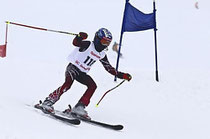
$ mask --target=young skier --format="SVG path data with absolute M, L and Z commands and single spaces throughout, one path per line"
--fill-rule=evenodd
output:
M 130 74 L 117 71 L 116 70 L 116 69 L 111 66 L 109 62 L 106 54 L 104 50 L 109 46 L 112 40 L 112 35 L 109 30 L 108 30 L 104 28 L 100 28 L 95 34 L 95 36 L 93 42 L 84 40 L 89 36 L 85 32 L 81 32 L 75 37 L 73 41 L 73 45 L 76 46 L 72 53 L 69 55 L 68 59 L 70 63 L 69 64 L 66 69 L 65 76 L 65 81 L 62 86 L 61 86 L 49 95 L 44 101 L 41 106 L 42 106 L 45 111 L 52 112 L 54 111 L 53 104 L 55 104 L 59 99 L 63 93 L 70 89 L 70 88 L 74 81 L 75 80 L 84 85 L 87 86 L 87 89 L 81 98 L 72 110 L 72 113 L 86 118 L 90 118 L 88 115 L 87 110 L 86 112 L 85 107 L 87 107 L 90 102 L 90 100 L 97 87 L 96 83 L 94 81 L 87 73 L 95 62 L 99 60 L 103 65 L 106 71 L 107 71 L 111 74 L 118 77 L 118 78 L 123 79 L 130 81 L 132 77 L 131 76 Z

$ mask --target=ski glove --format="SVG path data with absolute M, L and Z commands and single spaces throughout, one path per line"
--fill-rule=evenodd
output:
M 78 38 L 79 37 L 83 38 L 81 39 L 83 40 L 87 39 L 88 35 L 87 33 L 83 32 L 79 32 Z
M 124 73 L 123 75 L 123 79 L 128 80 L 126 81 L 130 81 L 132 78 L 133 77 L 129 74 L 128 73 Z

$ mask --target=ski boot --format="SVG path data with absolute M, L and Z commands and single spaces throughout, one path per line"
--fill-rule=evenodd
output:
M 79 102 L 78 102 L 73 109 L 72 108 L 71 114 L 76 116 L 76 117 L 88 120 L 92 120 L 91 119 L 88 115 L 87 111 L 85 109 L 85 105 L 83 103 Z
M 51 99 L 47 97 L 44 101 L 43 104 L 42 102 L 40 106 L 43 108 L 43 112 L 48 113 L 54 113 L 54 110 L 53 103 L 54 105 L 53 101 L 49 100 Z

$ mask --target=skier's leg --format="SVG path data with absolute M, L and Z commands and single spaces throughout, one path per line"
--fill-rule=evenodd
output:
M 64 82 L 62 86 L 61 86 L 50 94 L 49 95 L 44 101 L 42 104 L 43 109 L 48 112 L 53 112 L 54 110 L 53 106 L 60 98 L 62 94 L 68 90 L 71 86 L 73 82 L 72 78 L 70 76 L 66 76 L 65 82 Z
M 52 101 L 53 103 L 53 104 L 57 102 L 60 98 L 63 93 L 70 89 L 71 86 L 73 82 L 73 80 L 70 76 L 66 76 L 65 83 L 64 81 L 63 85 L 58 88 L 49 95 L 48 99 Z
M 73 83 L 74 79 L 77 75 L 77 71 L 75 69 L 72 65 L 73 64 L 69 64 L 67 67 L 65 74 L 65 81 L 62 86 L 61 86 L 53 92 L 50 94 L 49 95 L 45 100 L 42 105 L 44 107 L 42 108 L 48 109 L 50 109 L 46 111 L 53 111 L 53 107 L 52 105 L 54 104 L 60 99 L 61 95 L 69 89 L 70 89 L 70 88 Z
M 96 84 L 92 78 L 88 75 L 84 73 L 80 73 L 80 75 L 75 78 L 78 82 L 82 83 L 82 84 L 87 86 L 87 89 L 79 101 L 72 110 L 72 114 L 73 113 L 79 116 L 87 119 L 91 119 L 88 115 L 87 110 L 86 112 L 85 108 L 90 102 L 90 100 L 97 87 Z
M 96 83 L 94 81 L 91 77 L 92 76 L 90 76 L 86 74 L 81 74 L 81 76 L 77 76 L 79 77 L 75 79 L 82 84 L 87 86 L 87 89 L 79 101 L 80 102 L 86 106 L 88 106 L 88 105 L 90 102 L 90 100 L 97 87 Z

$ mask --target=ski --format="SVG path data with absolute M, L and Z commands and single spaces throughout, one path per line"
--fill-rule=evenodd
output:
M 72 119 L 66 118 L 56 114 L 57 113 L 52 113 L 44 111 L 43 107 L 40 106 L 40 104 L 36 104 L 34 107 L 37 109 L 41 110 L 42 112 L 50 116 L 63 122 L 69 123 L 75 125 L 79 125 L 80 124 L 80 120 L 76 118 Z
M 99 126 L 110 129 L 115 130 L 122 130 L 123 129 L 123 125 L 115 125 L 102 122 L 93 120 L 92 119 L 88 119 L 83 117 L 81 117 L 73 113 L 71 113 L 72 117 L 76 118 L 84 122 L 98 126 Z
M 94 120 L 85 118 L 80 116 L 76 114 L 71 112 L 66 115 L 65 111 L 62 112 L 57 110 L 53 110 L 56 112 L 54 113 L 47 112 L 42 108 L 44 107 L 40 106 L 41 102 L 40 104 L 36 104 L 34 107 L 37 109 L 41 110 L 44 113 L 54 118 L 55 119 L 57 119 L 63 122 L 69 123 L 75 125 L 79 125 L 81 122 L 82 121 L 86 123 L 92 124 L 98 126 L 103 127 L 108 129 L 117 130 L 121 130 L 123 129 L 123 125 L 118 124 L 114 125 L 115 124 L 109 124 L 107 123 Z

